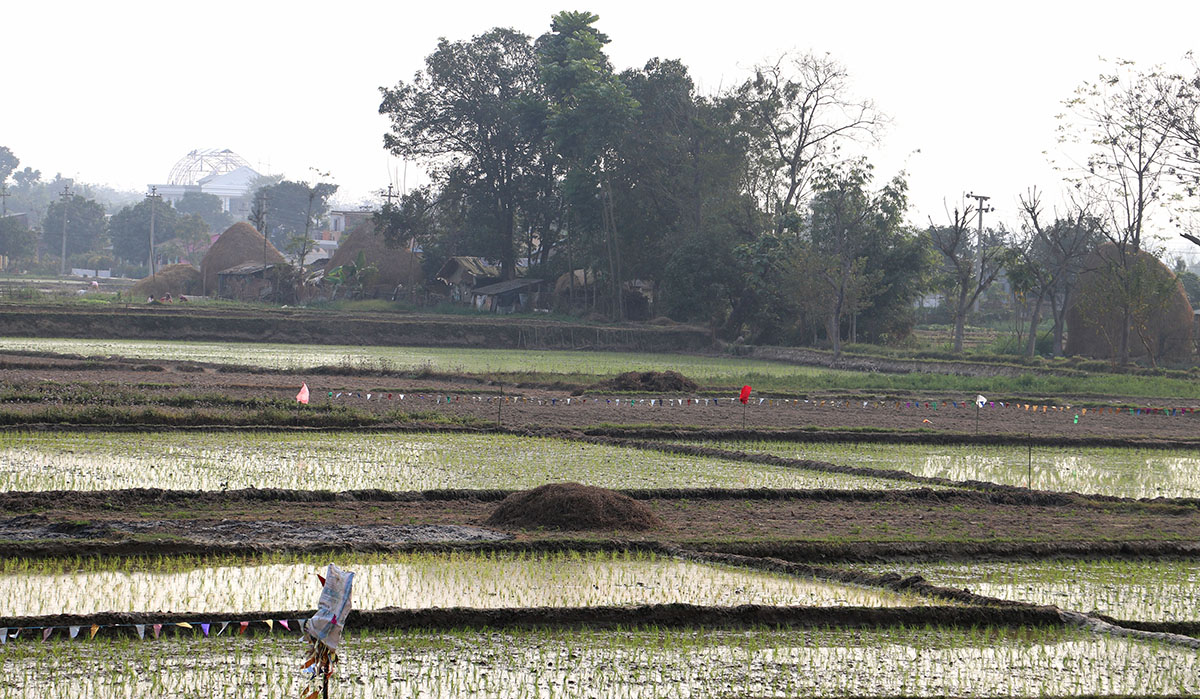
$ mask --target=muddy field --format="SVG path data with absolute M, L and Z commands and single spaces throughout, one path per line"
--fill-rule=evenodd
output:
M 14 420 L 53 406 L 80 413 L 78 423 L 88 423 L 86 409 L 106 405 L 128 410 L 151 406 L 162 413 L 183 416 L 200 409 L 232 416 L 253 409 L 258 401 L 292 401 L 302 383 L 308 384 L 313 398 L 309 408 L 297 407 L 297 416 L 342 408 L 368 416 L 415 414 L 420 420 L 452 421 L 484 428 L 496 425 L 516 430 L 577 429 L 608 425 L 682 427 L 701 432 L 807 429 L 846 430 L 879 430 L 916 435 L 995 435 L 1014 440 L 1033 437 L 1096 440 L 1098 444 L 1153 440 L 1200 442 L 1200 413 L 1175 415 L 1099 412 L 1095 406 L 1196 407 L 1186 400 L 1153 401 L 1125 396 L 1061 396 L 1057 397 L 991 396 L 992 401 L 1051 407 L 1044 411 L 991 407 L 982 410 L 977 422 L 974 407 L 952 407 L 944 401 L 962 402 L 964 396 L 929 393 L 918 397 L 924 401 L 941 400 L 940 408 L 914 407 L 917 397 L 898 395 L 850 395 L 762 396 L 764 403 L 753 402 L 746 408 L 706 389 L 697 394 L 616 393 L 577 386 L 502 386 L 471 377 L 436 375 L 401 377 L 362 372 L 336 373 L 270 372 L 178 362 L 143 362 L 112 359 L 103 361 L 0 355 L 0 384 L 8 394 L 2 410 Z M 1079 406 L 1094 406 L 1082 415 Z M 622 430 L 631 437 L 639 432 Z
M 1127 408 L 1200 408 L 1181 401 L 1156 402 L 1125 396 L 988 396 L 992 401 L 1051 406 L 1046 411 L 988 407 L 977 416 L 960 395 L 764 395 L 744 409 L 711 386 L 673 395 L 567 384 L 500 386 L 479 377 L 331 369 L 304 373 L 165 361 L 87 360 L 0 353 L 0 422 L 39 438 L 54 430 L 76 434 L 54 468 L 112 472 L 128 431 L 176 470 L 184 460 L 165 431 L 219 432 L 243 448 L 240 452 L 206 444 L 215 459 L 262 459 L 267 468 L 300 470 L 300 458 L 273 461 L 242 430 L 285 435 L 332 429 L 403 444 L 423 431 L 452 440 L 458 454 L 468 438 L 525 440 L 491 457 L 531 469 L 601 447 L 622 470 L 615 494 L 646 510 L 649 530 L 612 525 L 558 529 L 531 516 L 521 524 L 488 524 L 499 506 L 520 496 L 508 481 L 462 489 L 462 473 L 414 447 L 414 458 L 446 470 L 455 490 L 399 490 L 441 485 L 342 484 L 357 490 L 250 488 L 228 482 L 209 490 L 138 489 L 0 492 L 0 561 L 11 576 L 38 562 L 77 566 L 63 572 L 73 583 L 84 565 L 109 566 L 118 582 L 124 566 L 224 558 L 222 565 L 251 565 L 263 556 L 479 555 L 533 557 L 546 553 L 661 556 L 719 567 L 752 569 L 920 596 L 919 607 L 888 608 L 726 603 L 616 605 L 601 602 L 582 607 L 356 609 L 348 625 L 357 634 L 434 633 L 573 632 L 654 628 L 700 634 L 723 628 L 747 634 L 821 628 L 846 633 L 891 631 L 941 643 L 942 635 L 982 633 L 981 653 L 991 653 L 1001 634 L 1049 640 L 1046 648 L 1067 648 L 1060 638 L 1118 638 L 1135 651 L 1195 653 L 1200 622 L 1122 619 L 933 585 L 918 574 L 923 563 L 1081 559 L 1200 560 L 1200 501 L 1191 497 L 1149 499 L 1031 490 L 1015 485 L 899 471 L 900 464 L 869 467 L 754 449 L 760 440 L 871 443 L 1125 447 L 1175 450 L 1171 468 L 1189 468 L 1200 448 L 1200 414 L 1130 414 Z M 103 657 L 105 638 L 142 643 L 147 625 L 166 625 L 160 644 L 196 643 L 195 624 L 223 629 L 256 620 L 247 636 L 221 639 L 233 654 L 293 632 L 263 619 L 302 620 L 313 610 L 257 608 L 241 614 L 192 612 L 165 615 L 156 607 L 73 614 L 38 608 L 24 617 L 0 615 L 0 629 L 21 629 L 21 641 L 58 634 L 46 644 L 22 643 L 21 676 L 10 687 L 62 688 L 58 674 L 36 654 L 43 648 L 93 652 L 67 630 L 102 629 L 93 650 Z M 708 488 L 695 487 L 695 469 L 717 463 L 751 470 L 773 468 L 865 479 L 869 486 L 759 486 L 747 477 Z M 647 487 L 628 483 L 637 468 L 667 453 L 681 480 Z M 27 458 L 6 457 L 9 470 L 49 468 L 35 458 L 39 445 L 7 446 Z M 1057 670 L 1039 671 L 1032 693 L 1073 694 L 1041 680 L 1074 676 Z M 220 656 L 204 651 L 179 663 L 193 670 Z M 432 650 L 418 670 L 454 665 Z M 308 407 L 294 403 L 302 382 L 312 391 Z M 727 695 L 725 683 L 703 663 L 705 678 Z M 875 667 L 864 661 L 870 687 L 878 686 Z M 369 634 L 348 653 L 370 648 Z M 550 453 L 550 441 L 576 450 Z M 371 680 L 393 691 L 391 676 Z M 282 450 L 298 451 L 293 435 Z

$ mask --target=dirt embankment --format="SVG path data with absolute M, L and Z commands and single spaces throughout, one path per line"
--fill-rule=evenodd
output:
M 753 628 L 765 627 L 796 628 L 877 628 L 934 625 L 954 628 L 1063 626 L 1055 608 L 1024 607 L 996 608 L 945 606 L 878 608 L 854 607 L 792 607 L 749 605 L 733 607 L 713 607 L 684 604 L 666 604 L 631 607 L 615 607 L 479 609 L 475 608 L 354 610 L 345 621 L 348 630 L 464 630 L 562 628 Z M 133 624 L 218 623 L 252 619 L 293 620 L 310 618 L 315 610 L 250 611 L 212 614 L 114 613 L 0 618 L 0 627 L 126 626 L 122 629 L 109 629 L 109 633 L 136 634 Z M 277 623 L 273 630 L 258 622 L 247 629 L 247 633 L 298 633 L 296 629 L 284 630 Z M 164 633 L 181 633 L 179 627 L 164 627 Z
M 671 546 L 813 563 L 837 561 L 911 561 L 954 558 L 1137 557 L 1197 557 L 1200 547 L 1200 511 L 1193 507 L 1125 501 L 1108 503 L 1075 496 L 1032 493 L 952 492 L 921 489 L 893 491 L 624 491 L 654 512 L 662 526 L 612 539 L 612 533 L 485 525 L 508 491 L 433 491 L 426 493 L 267 491 L 244 490 L 221 493 L 140 490 L 81 493 L 11 493 L 0 496 L 0 556 L 35 558 L 158 555 L 255 555 L 266 553 L 379 552 L 467 550 L 532 551 L 633 549 L 662 551 Z M 307 513 L 304 521 L 295 521 L 298 510 Z
M 835 362 L 831 353 L 810 348 L 761 346 L 750 348 L 746 356 L 755 359 L 778 361 L 801 365 L 825 367 L 855 371 L 903 374 L 912 373 L 930 373 L 958 375 L 976 377 L 1016 377 L 1024 375 L 1046 375 L 1079 376 L 1084 372 L 1069 368 L 1050 368 L 965 361 L 916 359 L 906 359 L 844 355 Z
M 711 349 L 711 336 L 704 330 L 687 326 L 626 325 L 620 326 L 585 325 L 550 321 L 468 316 L 440 316 L 396 313 L 354 314 L 297 309 L 248 311 L 239 309 L 206 309 L 202 305 L 136 306 L 87 309 L 71 307 L 0 306 L 0 321 L 7 336 L 119 339 L 129 338 L 210 341 L 462 347 L 481 347 L 515 349 L 590 349 L 620 351 L 701 352 Z

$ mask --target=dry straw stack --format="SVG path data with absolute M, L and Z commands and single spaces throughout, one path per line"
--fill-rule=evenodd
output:
M 211 295 L 217 291 L 218 273 L 235 266 L 248 263 L 287 264 L 284 256 L 251 225 L 245 222 L 238 222 L 227 229 L 210 248 L 201 262 L 201 270 L 204 294 Z
M 185 294 L 190 295 L 200 293 L 201 289 L 201 274 L 196 268 L 188 264 L 174 264 L 161 268 L 154 276 L 141 279 L 131 288 L 131 295 L 133 299 L 138 300 L 149 297 L 160 298 L 169 293 L 176 298 Z
M 401 284 L 406 289 L 416 288 L 425 283 L 419 256 L 404 248 L 390 248 L 371 222 L 367 221 L 356 228 L 341 240 L 339 247 L 326 266 L 326 270 L 331 270 L 339 266 L 355 263 L 361 250 L 367 264 L 374 264 L 379 272 L 372 286 L 364 290 L 366 296 L 375 296 L 391 291 Z
M 1119 346 L 1121 315 L 1121 281 L 1114 269 L 1120 262 L 1119 250 L 1111 243 L 1106 243 L 1090 255 L 1086 261 L 1066 317 L 1067 333 L 1066 354 L 1108 359 L 1114 356 L 1114 349 Z M 1148 336 L 1158 361 L 1184 361 L 1191 358 L 1193 351 L 1192 333 L 1193 311 L 1182 285 L 1168 267 L 1147 251 L 1139 251 L 1136 256 L 1129 254 L 1127 266 L 1144 265 L 1154 282 L 1146 282 L 1152 286 L 1159 283 L 1173 285 L 1169 300 L 1149 319 Z M 1146 348 L 1137 329 L 1131 329 L 1129 340 L 1130 357 L 1146 356 Z M 1111 310 L 1100 318 L 1080 308 L 1085 305 L 1095 307 L 1099 303 L 1108 306 Z

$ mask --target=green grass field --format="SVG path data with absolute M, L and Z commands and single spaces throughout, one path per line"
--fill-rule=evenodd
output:
M 711 390 L 727 390 L 749 383 L 761 392 L 804 394 L 838 391 L 921 396 L 934 392 L 1024 396 L 1117 396 L 1200 399 L 1200 382 L 1183 378 L 1110 374 L 1078 376 L 1050 376 L 1031 373 L 1010 377 L 972 377 L 946 374 L 854 372 L 731 357 L 577 351 L 549 351 L 318 345 L 299 346 L 279 344 L 32 338 L 0 338 L 0 350 L 54 353 L 90 357 L 119 356 L 145 360 L 179 360 L 299 370 L 321 366 L 342 366 L 353 369 L 470 374 L 511 382 L 527 381 L 556 382 L 584 386 L 625 371 L 679 371 Z

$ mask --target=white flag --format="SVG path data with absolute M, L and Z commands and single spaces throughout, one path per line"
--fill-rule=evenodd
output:
M 977 395 L 975 402 L 977 408 L 983 408 L 987 403 L 987 399 L 982 395 Z
M 137 632 L 140 639 L 144 639 L 145 625 L 143 624 L 135 624 L 135 628 Z
M 80 626 L 69 626 L 69 637 L 72 639 L 76 638 L 81 628 Z

